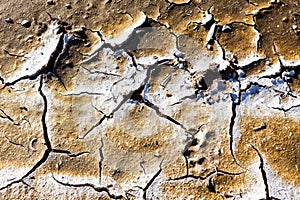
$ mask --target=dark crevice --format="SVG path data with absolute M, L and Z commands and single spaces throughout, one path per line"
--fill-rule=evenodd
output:
M 215 171 L 212 171 L 205 176 L 199 176 L 193 175 L 191 174 L 176 178 L 167 180 L 170 181 L 175 181 L 187 179 L 189 178 L 194 179 L 206 180 L 212 176 L 215 175 L 223 175 L 234 176 L 238 176 L 245 173 L 246 172 L 242 172 L 236 173 L 228 172 L 221 170 L 220 170 L 216 168 Z
M 5 137 L 8 141 L 10 143 L 14 145 L 19 146 L 25 149 L 29 149 L 27 148 L 22 144 L 17 143 L 13 141 L 6 136 Z
M 150 180 L 143 189 L 143 199 L 146 200 L 147 200 L 147 191 L 154 182 L 157 177 L 159 176 L 162 171 L 162 168 L 163 160 L 162 160 L 159 167 L 160 167 L 160 168 L 157 172 Z
M 106 187 L 98 187 L 94 185 L 89 183 L 79 184 L 63 183 L 65 182 L 60 181 L 57 179 L 52 175 L 53 179 L 58 183 L 64 186 L 71 187 L 79 188 L 80 187 L 88 187 L 93 189 L 98 192 L 105 192 L 110 198 L 115 199 L 120 199 L 124 196 L 119 195 L 115 195 L 110 193 L 109 189 Z
M 129 98 L 140 103 L 146 104 L 145 105 L 148 107 L 154 110 L 158 116 L 159 116 L 166 119 L 174 124 L 179 126 L 187 132 L 189 131 L 179 122 L 173 118 L 167 115 L 162 113 L 159 108 L 159 107 L 149 101 L 150 100 L 144 99 L 144 98 L 141 93 L 135 96 L 131 96 L 131 98 Z
M 247 86 L 247 87 L 241 90 L 240 92 L 243 93 L 245 92 L 253 86 L 256 86 L 267 89 L 270 89 L 276 92 L 281 94 L 285 94 L 290 96 L 294 98 L 298 98 L 298 96 L 297 96 L 291 92 L 287 91 L 282 91 L 278 89 L 274 88 L 272 87 L 274 86 L 269 86 L 263 85 L 259 83 L 250 81 Z
M 262 156 L 258 149 L 252 145 L 251 145 L 252 147 L 257 153 L 260 159 L 260 164 L 259 168 L 261 172 L 262 177 L 264 182 L 265 188 L 266 200 L 271 200 L 272 198 L 270 197 L 269 188 L 268 181 L 267 177 L 266 172 L 264 169 L 264 161 Z
M 76 93 L 66 94 L 62 94 L 62 96 L 79 96 L 83 95 L 96 96 L 102 96 L 105 94 L 101 93 L 92 92 L 82 91 L 84 92 Z
M 186 168 L 186 176 L 189 176 L 189 164 L 188 157 L 186 156 L 184 156 Z
M 88 71 L 88 73 L 93 74 L 100 74 L 104 75 L 109 76 L 121 77 L 121 75 L 117 74 L 110 73 L 99 71 L 92 71 L 84 67 L 81 68 L 86 69 L 84 70 Z
M 294 105 L 287 108 L 273 107 L 270 108 L 278 110 L 285 112 L 289 112 L 288 111 L 294 108 L 300 107 L 300 103 L 299 105 Z
M 147 70 L 146 78 L 142 81 L 141 86 L 137 89 L 129 92 L 128 94 L 124 95 L 123 94 L 123 99 L 114 109 L 111 113 L 110 115 L 113 116 L 114 113 L 119 110 L 120 107 L 126 102 L 130 99 L 134 92 L 135 94 L 136 92 L 136 90 L 140 90 L 140 88 L 144 86 L 149 80 L 151 75 L 151 71 L 154 69 L 157 64 L 153 64 L 155 65 L 150 65 Z M 118 83 L 117 82 L 115 83 L 114 84 L 114 85 Z
M 229 140 L 230 150 L 231 156 L 232 156 L 235 163 L 240 167 L 246 170 L 243 166 L 240 165 L 235 156 L 233 148 L 234 138 L 234 126 L 236 122 L 237 112 L 237 106 L 240 104 L 241 100 L 241 91 L 240 91 L 239 91 L 238 94 L 236 97 L 235 94 L 231 94 L 232 108 L 232 115 L 230 120 L 229 129 Z M 240 90 L 240 82 L 239 83 L 239 89 Z
M 238 173 L 234 173 L 221 170 L 217 168 L 215 169 L 218 175 L 222 174 L 221 175 L 237 176 L 238 176 L 245 173 L 245 171 L 240 172 Z
M 159 107 L 152 103 L 147 99 L 145 99 L 142 93 L 144 91 L 145 87 L 145 85 L 142 85 L 142 86 L 133 92 L 131 96 L 130 97 L 131 100 L 141 103 L 154 110 L 158 116 L 159 116 L 166 119 L 174 124 L 179 126 L 187 132 L 189 131 L 179 122 L 173 118 L 167 115 L 162 113 L 159 108 Z
M 213 175 L 217 173 L 218 172 L 213 171 L 209 173 L 207 173 L 209 174 L 204 177 L 200 176 L 198 176 L 190 174 L 183 176 L 167 180 L 170 181 L 176 181 L 188 179 L 188 178 L 195 179 L 205 180 Z
M 38 89 L 38 91 L 43 100 L 44 105 L 43 112 L 41 120 L 43 131 L 43 135 L 45 142 L 46 145 L 49 151 L 50 150 L 51 152 L 52 148 L 51 143 L 49 138 L 48 131 L 46 123 L 46 118 L 48 107 L 47 102 L 47 98 L 43 92 L 42 90 L 43 82 L 43 75 L 41 75 L 40 80 L 40 85 Z
M 84 135 L 79 137 L 79 139 L 85 139 L 86 136 L 96 128 L 100 125 L 101 125 L 103 121 L 107 118 L 110 118 L 110 116 L 108 116 L 104 115 L 100 120 L 87 131 Z
M 38 89 L 38 91 L 41 96 L 43 100 L 44 105 L 43 112 L 41 119 L 42 126 L 43 130 L 43 135 L 47 148 L 44 153 L 42 157 L 26 174 L 20 179 L 12 182 L 5 186 L 1 188 L 0 189 L 1 190 L 2 190 L 11 186 L 14 184 L 21 183 L 19 182 L 24 182 L 24 179 L 33 173 L 46 162 L 49 156 L 52 151 L 52 149 L 49 137 L 48 136 L 46 121 L 47 107 L 47 99 L 42 90 L 43 80 L 43 75 L 41 75 L 40 78 L 40 85 Z
M 265 62 L 268 60 L 265 58 L 261 58 L 257 60 L 250 63 L 246 65 L 241 67 L 246 74 L 252 69 L 257 67 L 258 66 L 263 62 Z
M 65 154 L 69 156 L 69 157 L 73 157 L 75 158 L 86 154 L 90 154 L 90 152 L 80 152 L 76 154 L 72 153 L 71 152 L 67 150 L 53 149 L 52 150 L 53 153 L 61 154 Z
M 15 57 L 23 58 L 25 56 L 21 55 L 20 55 L 12 53 L 5 49 L 3 49 L 4 52 L 9 55 Z
M 7 119 L 15 125 L 18 126 L 20 126 L 20 124 L 14 122 L 14 121 L 7 113 L 6 114 L 4 110 L 0 109 L 0 112 L 5 116 L 0 115 L 0 118 Z
M 207 186 L 206 186 L 209 191 L 213 193 L 217 193 L 215 186 L 215 185 L 212 178 L 209 178 L 209 180 Z
M 102 172 L 103 168 L 102 164 L 103 166 L 104 156 L 103 152 L 104 144 L 102 136 L 101 139 L 101 146 L 99 148 L 99 157 L 100 155 L 99 164 L 99 182 L 101 185 L 102 177 Z

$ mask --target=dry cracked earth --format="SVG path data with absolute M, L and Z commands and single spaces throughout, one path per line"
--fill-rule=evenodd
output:
M 185 199 L 300 199 L 300 193 L 300 74 L 300 0 L 143 0 L 69 0 L 33 0 L 1 1 L 0 7 L 0 83 L 0 199 Z

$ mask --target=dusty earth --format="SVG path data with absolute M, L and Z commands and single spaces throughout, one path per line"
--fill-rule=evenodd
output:
M 32 0 L 6 1 L 2 0 L 0 8 L 0 38 L 1 42 L 0 59 L 0 161 L 0 199 L 268 199 L 299 199 L 300 193 L 300 74 L 300 2 L 296 0 L 154 0 L 150 1 L 126 0 L 111 1 L 85 0 Z

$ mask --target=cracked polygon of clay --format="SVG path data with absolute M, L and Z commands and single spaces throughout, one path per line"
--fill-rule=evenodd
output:
M 168 120 L 160 116 L 152 109 L 144 105 L 132 102 L 134 103 L 126 103 L 115 113 L 114 118 L 110 119 L 102 126 L 103 128 L 98 131 L 102 132 L 105 143 L 104 150 L 104 164 L 108 167 L 117 167 L 122 172 L 126 172 L 130 174 L 134 177 L 140 177 L 156 173 L 160 163 L 163 159 L 163 165 L 167 165 L 181 155 L 180 153 L 188 140 L 188 136 L 182 128 L 174 124 Z M 139 163 L 142 159 L 146 174 L 145 174 Z M 147 179 L 144 178 L 140 178 L 141 184 Z M 134 180 L 125 179 L 127 184 Z
M 250 0 L 249 3 L 250 4 L 246 10 L 245 13 L 247 15 L 252 15 L 250 14 L 254 15 L 259 14 L 257 13 L 261 11 L 261 10 L 269 8 L 271 4 L 270 0 Z
M 161 59 L 166 58 L 172 58 L 174 53 L 176 52 L 176 37 L 169 30 L 163 27 L 162 28 L 158 27 L 149 27 L 145 28 L 142 28 L 136 29 L 136 33 L 141 32 L 139 34 L 141 38 L 135 49 L 129 49 L 137 52 L 133 55 L 135 55 L 139 63 L 145 63 L 144 59 L 145 60 L 149 57 L 151 58 L 149 58 L 153 63 L 153 56 L 157 56 Z M 126 45 L 129 46 L 130 48 L 130 45 Z
M 206 70 L 210 69 L 210 66 L 215 66 L 215 68 L 219 65 L 223 65 L 224 61 L 222 57 L 222 51 L 220 47 L 220 46 L 215 43 L 212 46 L 213 50 L 208 50 L 204 41 L 203 43 L 203 38 L 193 35 L 199 33 L 197 32 L 193 33 L 192 32 L 190 37 L 187 33 L 187 35 L 180 35 L 178 38 L 178 49 L 186 55 L 185 59 L 191 66 L 191 71 L 193 72 L 197 71 L 198 72 L 203 72 L 203 74 Z M 206 33 L 207 32 L 202 32 L 204 33 L 199 32 L 201 35 Z M 199 30 L 203 31 L 205 30 L 201 29 Z
M 229 25 L 231 27 L 230 31 L 228 31 L 224 32 L 220 30 L 217 34 L 217 39 L 220 44 L 225 51 L 229 51 L 230 52 L 237 58 L 238 58 L 237 62 L 239 67 L 241 67 L 249 65 L 254 62 L 264 58 L 264 55 L 259 54 L 257 53 L 258 43 L 260 36 L 260 35 L 253 25 L 251 26 L 240 23 L 233 23 Z M 226 59 L 232 60 L 230 57 Z
M 265 12 L 260 16 L 255 16 L 257 29 L 263 36 L 260 42 L 260 48 L 257 50 L 262 53 L 263 51 L 266 56 L 271 58 L 277 53 L 287 61 L 283 64 L 290 64 L 295 65 L 299 59 L 299 47 L 298 43 L 299 39 L 297 31 L 293 30 L 292 27 L 294 25 L 298 25 L 298 20 L 299 16 L 294 14 L 299 12 L 299 8 L 296 6 L 291 6 L 295 3 L 291 1 L 283 4 L 273 4 L 271 8 Z M 274 43 L 276 46 L 278 52 L 274 52 L 273 47 Z M 287 18 L 288 20 L 283 21 L 282 18 Z
M 46 85 L 44 91 L 48 98 L 48 109 L 53 110 L 60 111 L 58 112 L 49 112 L 47 118 L 47 123 L 49 136 L 52 144 L 53 148 L 69 151 L 74 154 L 88 151 L 86 145 L 79 139 L 82 135 L 86 133 L 100 120 L 103 115 L 104 114 L 100 113 L 93 107 L 92 102 L 96 98 L 92 95 L 84 94 L 77 96 L 64 96 L 54 90 L 52 85 L 48 89 Z
M 44 144 L 43 131 L 41 122 L 43 103 L 38 93 L 38 81 L 28 81 L 27 86 L 21 87 L 24 90 L 18 90 L 14 91 L 14 89 L 8 87 L 0 91 L 0 98 L 2 103 L 0 107 L 2 112 L 0 120 L 1 132 L 1 154 L 2 152 L 1 161 L 1 171 L 8 171 L 1 176 L 1 188 L 14 180 L 20 179 L 25 174 L 17 172 L 29 171 L 41 157 L 46 148 Z M 35 145 L 37 151 L 32 151 L 29 147 L 30 140 L 34 137 L 38 139 Z M 21 83 L 16 85 L 13 87 L 19 89 L 17 85 L 22 85 Z
M 67 175 L 64 180 L 68 182 L 81 183 L 88 182 L 97 184 L 99 181 L 98 177 L 100 176 L 99 171 L 99 157 L 97 151 L 97 145 L 95 144 L 94 152 L 88 153 L 83 154 L 79 156 L 74 156 L 66 154 L 61 153 L 51 154 L 46 163 L 37 171 L 37 175 L 44 175 L 51 174 L 54 176 L 62 176 Z M 60 166 L 57 169 L 57 163 Z M 87 144 L 90 141 L 86 141 Z
M 24 64 L 20 66 L 16 66 L 16 67 L 11 75 L 11 73 L 7 74 L 6 73 L 4 77 L 2 73 L 2 75 L 6 82 L 12 82 L 19 79 L 21 77 L 34 74 L 39 70 L 46 66 L 48 61 L 50 58 L 52 53 L 56 48 L 60 39 L 61 34 L 57 34 L 58 29 L 58 25 L 56 21 L 50 26 L 49 30 L 42 38 L 44 45 L 39 48 L 25 55 L 24 56 Z
M 252 5 L 247 2 L 248 1 L 242 1 L 232 0 L 224 2 L 222 2 L 215 0 L 209 1 L 205 1 L 197 0 L 196 3 L 198 5 L 202 8 L 206 10 L 210 10 L 210 11 L 214 16 L 215 20 L 219 23 L 219 25 L 229 24 L 233 22 L 242 22 L 253 25 L 254 23 L 252 16 L 246 14 L 247 9 Z
M 286 109 L 292 107 L 292 105 L 298 105 L 294 98 L 289 98 L 278 104 L 281 97 L 280 96 L 274 97 L 275 91 L 268 91 L 267 89 L 261 88 L 260 92 L 247 97 L 241 104 L 239 108 L 239 112 L 242 113 L 238 120 L 239 124 L 238 130 L 240 134 L 235 143 L 235 154 L 238 162 L 243 166 L 250 166 L 254 161 L 257 155 L 255 151 L 251 150 L 250 144 L 256 146 L 263 156 L 266 163 L 268 163 L 267 173 L 269 182 L 269 187 L 273 188 L 270 195 L 284 198 L 278 191 L 279 187 L 286 191 L 287 197 L 292 197 L 294 192 L 299 192 L 299 190 L 295 188 L 293 192 L 289 191 L 288 185 L 298 185 L 300 180 L 290 174 L 297 173 L 299 163 L 296 160 L 298 152 L 296 142 L 298 137 L 299 129 L 298 123 L 299 118 L 298 107 L 294 107 L 295 112 L 288 112 L 281 111 L 278 109 Z M 266 123 L 266 129 L 262 129 L 256 132 L 252 128 L 260 125 L 262 121 Z M 267 106 L 262 103 L 266 101 L 270 102 Z
M 170 27 L 175 33 L 179 34 L 184 33 L 184 32 L 188 27 L 191 23 L 199 23 L 203 20 L 203 16 L 205 16 L 205 12 L 201 9 L 198 7 L 187 4 L 186 5 L 179 6 L 181 5 L 175 5 L 168 10 L 163 12 L 160 16 L 159 15 L 158 21 L 163 24 L 167 27 Z

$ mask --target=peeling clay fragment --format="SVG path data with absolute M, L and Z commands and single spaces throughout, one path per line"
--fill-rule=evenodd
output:
M 221 46 L 226 50 L 231 52 L 237 59 L 238 66 L 242 68 L 245 66 L 252 65 L 250 64 L 264 58 L 264 54 L 259 54 L 257 53 L 259 38 L 260 40 L 260 33 L 256 30 L 254 26 L 246 25 L 242 23 L 233 23 L 229 25 L 225 32 L 223 31 L 224 25 L 221 31 L 219 28 L 215 38 L 219 41 Z

